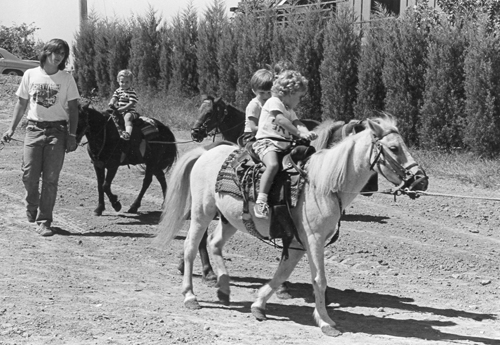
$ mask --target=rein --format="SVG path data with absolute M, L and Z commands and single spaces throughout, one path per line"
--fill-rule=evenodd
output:
M 421 191 L 416 191 L 404 189 L 396 190 L 388 189 L 383 191 L 363 192 L 358 194 L 371 194 L 375 193 L 382 194 L 388 194 L 396 196 L 397 195 L 404 194 L 415 195 L 415 197 L 424 196 L 452 197 L 453 198 L 473 199 L 493 201 L 499 201 L 500 203 L 500 198 L 485 197 L 475 196 L 457 195 L 441 193 L 436 193 Z
M 88 152 L 90 153 L 92 162 L 99 162 L 100 160 L 100 156 L 105 147 L 107 135 L 106 130 L 107 123 L 111 120 L 111 116 L 109 116 L 105 123 L 105 124 L 96 135 L 98 135 L 102 132 L 103 133 L 103 137 L 101 146 L 99 149 L 97 154 L 94 154 L 94 153 L 90 148 L 89 140 L 87 140 L 87 144 L 89 144 L 89 148 Z M 85 130 L 82 132 L 84 136 L 85 134 L 90 135 L 87 130 L 91 127 L 90 126 L 88 118 L 89 114 L 87 112 L 87 117 L 85 125 Z M 119 142 L 120 141 L 117 141 L 111 152 L 114 152 L 118 146 Z M 106 165 L 107 161 L 103 163 Z

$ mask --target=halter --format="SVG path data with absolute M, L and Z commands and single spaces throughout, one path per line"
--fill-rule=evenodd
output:
M 91 150 L 89 145 L 89 147 L 88 152 L 91 158 L 91 161 L 95 164 L 99 164 L 100 160 L 100 156 L 104 148 L 106 141 L 106 127 L 107 123 L 111 118 L 110 116 L 106 121 L 106 125 L 102 127 L 100 131 L 96 134 L 103 133 L 103 138 L 101 146 L 99 149 L 98 153 L 96 154 Z M 84 128 L 81 133 L 81 135 L 78 135 L 77 139 L 77 143 L 79 143 L 85 134 L 87 134 L 89 127 L 90 129 L 89 119 L 89 115 L 87 111 L 88 110 L 84 110 L 87 116 L 85 120 L 85 124 Z M 113 151 L 115 150 L 118 145 L 118 142 L 113 149 Z M 105 162 L 101 162 L 101 164 L 105 165 L 107 163 Z
M 374 136 L 372 139 L 372 147 L 371 156 L 376 153 L 375 159 L 373 161 L 370 165 L 370 170 L 374 170 L 375 164 L 378 168 L 378 172 L 388 180 L 387 176 L 382 173 L 381 165 L 383 165 L 397 175 L 402 181 L 400 185 L 393 191 L 395 194 L 399 192 L 403 193 L 407 191 L 413 191 L 413 188 L 425 180 L 428 180 L 428 177 L 423 170 L 420 171 L 417 163 L 413 163 L 406 166 L 401 165 L 397 160 L 395 156 L 387 145 L 380 140 L 386 136 L 393 133 L 399 135 L 401 134 L 397 130 L 393 129 L 386 132 L 379 138 Z M 424 175 L 418 173 L 420 172 Z
M 220 106 L 216 106 L 214 100 L 210 99 L 207 99 L 202 102 L 205 103 L 210 103 L 212 109 L 205 117 L 205 121 L 197 127 L 191 128 L 191 135 L 193 140 L 197 142 L 201 142 L 205 137 L 209 135 L 208 128 L 208 121 L 213 120 L 212 116 L 208 116 L 214 112 L 216 115 L 215 120 L 215 124 L 211 132 L 213 132 L 214 140 L 216 135 L 220 133 L 220 125 L 225 119 L 228 114 L 227 105 L 224 107 L 223 111 L 220 111 Z M 219 116 L 220 112 L 224 115 Z

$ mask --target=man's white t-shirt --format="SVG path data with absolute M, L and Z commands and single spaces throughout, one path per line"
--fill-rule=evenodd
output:
M 35 121 L 69 121 L 68 105 L 68 101 L 74 100 L 80 98 L 76 83 L 72 75 L 64 71 L 59 71 L 52 75 L 48 75 L 41 67 L 38 67 L 27 70 L 24 74 L 16 94 L 19 97 L 29 100 L 29 107 L 27 119 Z

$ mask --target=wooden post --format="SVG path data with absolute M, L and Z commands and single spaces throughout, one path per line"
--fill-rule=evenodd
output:
M 88 15 L 87 8 L 87 0 L 79 0 L 79 4 L 80 22 L 80 26 L 82 26 L 87 20 Z

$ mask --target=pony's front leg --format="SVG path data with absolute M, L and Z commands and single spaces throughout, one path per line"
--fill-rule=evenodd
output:
M 217 294 L 219 301 L 225 305 L 230 305 L 230 280 L 228 272 L 223 259 L 223 247 L 227 240 L 235 234 L 237 230 L 236 228 L 228 223 L 224 223 L 220 220 L 215 230 L 209 243 L 213 256 L 216 268 L 218 287 Z
M 94 168 L 96 175 L 97 179 L 98 199 L 98 204 L 95 210 L 94 211 L 94 215 L 97 216 L 101 216 L 104 210 L 105 210 L 104 189 L 103 187 L 105 179 L 105 168 L 103 167 L 99 167 L 95 164 L 94 163 Z
M 118 197 L 111 192 L 111 185 L 113 180 L 116 175 L 118 168 L 118 164 L 116 167 L 108 168 L 107 171 L 104 184 L 103 185 L 103 189 L 107 196 L 112 206 L 115 211 L 120 211 L 122 206 L 118 199 Z
M 337 336 L 342 335 L 340 331 L 335 328 L 336 324 L 329 316 L 326 307 L 326 296 L 327 282 L 324 263 L 324 249 L 323 245 L 324 241 L 320 241 L 314 236 L 310 235 L 314 240 L 309 242 L 308 258 L 311 272 L 312 281 L 315 297 L 315 302 L 314 319 L 325 335 L 332 336 Z
M 262 321 L 267 319 L 265 311 L 267 302 L 272 295 L 289 277 L 299 261 L 303 256 L 305 252 L 301 250 L 297 250 L 289 249 L 289 256 L 287 260 L 281 260 L 277 270 L 272 279 L 260 288 L 258 294 L 256 301 L 252 304 L 251 309 L 252 313 L 257 320 Z

